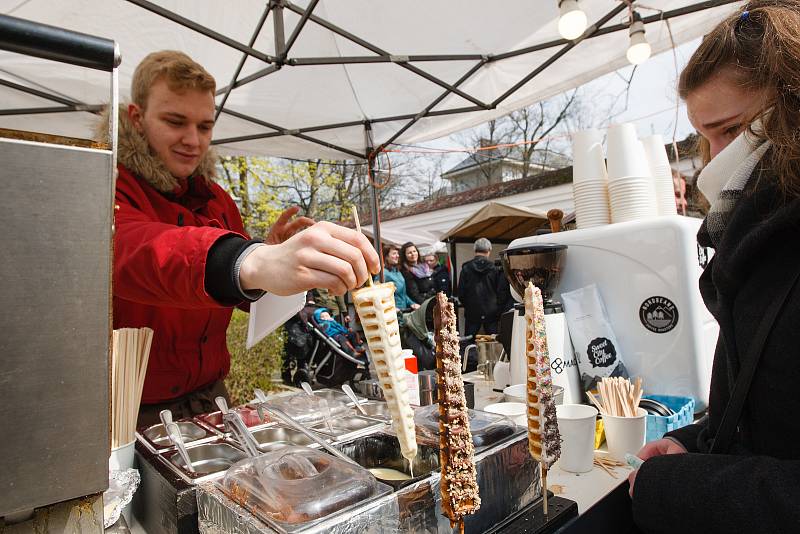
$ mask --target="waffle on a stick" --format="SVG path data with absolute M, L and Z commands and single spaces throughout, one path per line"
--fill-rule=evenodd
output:
M 443 509 L 453 528 L 457 523 L 462 534 L 464 528 L 463 519 L 465 515 L 474 513 L 481 507 L 474 458 L 474 452 L 461 370 L 461 361 L 454 308 L 443 293 L 437 293 L 434 311 L 434 319 L 439 407 L 440 453 L 441 478 L 440 487 Z

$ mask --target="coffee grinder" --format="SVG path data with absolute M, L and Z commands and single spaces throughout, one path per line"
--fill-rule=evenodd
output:
M 517 301 L 513 310 L 509 310 L 501 317 L 499 338 L 510 355 L 510 375 L 511 385 L 525 383 L 527 376 L 527 366 L 525 344 L 525 323 L 523 297 L 528 282 L 532 282 L 541 290 L 544 303 L 546 333 L 553 383 L 564 387 L 564 403 L 580 403 L 582 398 L 577 363 L 567 326 L 562 304 L 553 298 L 553 291 L 558 286 L 567 249 L 566 245 L 551 243 L 543 243 L 509 247 L 500 254 L 505 275 L 511 287 L 512 294 Z

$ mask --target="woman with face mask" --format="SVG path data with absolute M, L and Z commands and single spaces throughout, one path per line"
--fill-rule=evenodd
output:
M 800 249 L 796 241 L 800 226 L 800 0 L 762 0 L 749 3 L 707 34 L 680 77 L 679 92 L 687 105 L 689 118 L 702 137 L 707 164 L 698 178 L 698 187 L 712 206 L 698 233 L 698 244 L 715 249 L 715 255 L 700 278 L 701 295 L 721 327 L 714 358 L 708 415 L 698 423 L 667 434 L 666 438 L 647 444 L 638 454 L 646 462 L 630 476 L 634 520 L 643 532 L 765 532 L 800 532 L 800 431 L 795 416 L 800 410 L 800 325 Z

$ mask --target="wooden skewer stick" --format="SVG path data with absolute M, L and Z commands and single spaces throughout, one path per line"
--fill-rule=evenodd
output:
M 613 478 L 618 478 L 604 463 L 595 459 L 593 463 L 598 466 L 605 471 Z
M 543 492 L 543 511 L 545 518 L 548 514 L 548 502 L 547 479 L 547 469 L 543 463 L 541 463 L 542 484 Z
M 597 407 L 601 414 L 602 414 L 606 415 L 607 413 L 603 406 L 601 404 L 595 396 L 591 391 L 587 391 L 586 394 L 590 401 Z
M 361 227 L 357 210 L 358 209 L 354 206 L 352 211 L 356 227 L 357 232 L 361 233 Z M 368 284 L 371 288 L 373 285 L 373 281 L 371 276 L 368 276 Z

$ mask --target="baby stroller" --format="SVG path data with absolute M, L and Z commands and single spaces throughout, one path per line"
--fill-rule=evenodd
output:
M 404 314 L 400 330 L 402 348 L 410 349 L 416 357 L 419 370 L 436 369 L 433 312 L 435 307 L 434 296 L 422 302 L 418 309 Z M 475 371 L 477 364 L 477 355 L 472 352 L 465 356 L 463 351 L 472 338 L 468 337 L 459 337 L 459 344 L 462 356 L 467 358 L 466 372 Z
M 368 378 L 368 363 L 365 355 L 358 355 L 352 352 L 345 339 L 338 340 L 326 334 L 321 326 L 313 319 L 314 312 L 322 307 L 313 302 L 307 302 L 306 306 L 295 316 L 286 323 L 285 358 L 282 365 L 282 379 L 287 385 L 298 386 L 304 381 L 314 385 L 315 383 L 328 387 L 338 387 L 347 382 L 352 382 L 357 375 L 361 379 Z

